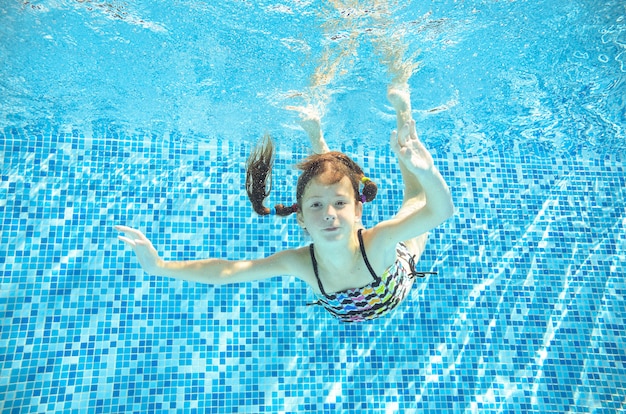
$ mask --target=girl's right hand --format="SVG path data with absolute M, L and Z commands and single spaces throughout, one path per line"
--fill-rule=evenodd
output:
M 131 247 L 134 251 L 144 271 L 155 275 L 163 262 L 158 253 L 150 241 L 141 231 L 129 227 L 117 225 L 115 229 L 125 234 L 125 236 L 118 236 L 118 239 L 124 242 Z

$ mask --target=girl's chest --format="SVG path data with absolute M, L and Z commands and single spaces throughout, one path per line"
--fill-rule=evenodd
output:
M 319 271 L 319 278 L 326 294 L 330 294 L 363 287 L 376 281 L 373 275 L 369 271 L 365 265 L 359 265 L 348 271 L 343 272 L 337 271 L 332 272 L 324 271 Z M 316 290 L 321 290 L 318 286 Z M 316 293 L 322 293 L 321 291 Z

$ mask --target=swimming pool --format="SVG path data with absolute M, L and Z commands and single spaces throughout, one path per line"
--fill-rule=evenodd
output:
M 422 69 L 410 79 L 418 130 L 451 188 L 457 210 L 455 216 L 432 232 L 420 268 L 439 272 L 417 283 L 405 304 L 388 317 L 362 324 L 340 324 L 320 310 L 304 306 L 314 297 L 301 282 L 288 278 L 239 285 L 212 287 L 144 275 L 130 250 L 117 241 L 113 224 L 128 224 L 143 230 L 166 258 L 258 257 L 309 242 L 293 220 L 254 216 L 245 198 L 243 166 L 252 143 L 269 130 L 279 145 L 274 186 L 276 202 L 290 202 L 295 190 L 294 162 L 307 154 L 307 145 L 293 115 L 284 109 L 306 85 L 325 46 L 341 45 L 348 27 L 358 33 L 358 47 L 329 86 L 324 126 L 330 146 L 350 153 L 379 184 L 380 197 L 365 209 L 365 226 L 393 215 L 401 197 L 399 172 L 386 143 L 394 120 L 385 100 L 386 76 L 367 43 L 368 13 L 386 4 L 372 1 L 350 9 L 353 19 L 345 28 L 321 23 L 346 20 L 319 1 L 176 3 L 55 2 L 47 1 L 2 5 L 0 17 L 0 124 L 0 150 L 3 156 L 0 190 L 0 407 L 3 412 L 294 412 L 617 413 L 626 407 L 626 285 L 625 179 L 626 7 L 618 1 L 467 1 L 415 2 L 390 5 L 396 30 L 403 33 L 411 51 L 421 50 Z

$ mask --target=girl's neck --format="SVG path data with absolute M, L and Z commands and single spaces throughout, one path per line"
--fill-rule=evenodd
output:
M 334 242 L 326 242 L 314 243 L 314 248 L 318 264 L 322 267 L 330 271 L 338 271 L 351 269 L 359 259 L 360 249 L 357 233 L 358 229 L 355 229 L 351 236 L 345 240 Z

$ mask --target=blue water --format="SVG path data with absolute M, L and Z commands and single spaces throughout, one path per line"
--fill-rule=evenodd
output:
M 625 185 L 626 7 L 619 1 L 464 1 L 390 3 L 395 32 L 402 32 L 410 53 L 420 50 L 421 69 L 410 80 L 419 132 L 452 190 L 457 214 L 432 232 L 420 268 L 439 272 L 416 284 L 410 297 L 390 316 L 363 324 L 341 325 L 322 310 L 304 306 L 314 296 L 294 278 L 216 287 L 155 277 L 142 273 L 131 251 L 118 242 L 112 225 L 124 224 L 143 229 L 166 259 L 261 257 L 310 242 L 292 219 L 255 217 L 244 196 L 244 163 L 252 143 L 268 130 L 279 145 L 272 202 L 292 202 L 297 174 L 292 165 L 308 153 L 306 140 L 285 105 L 300 103 L 290 95 L 305 89 L 324 48 L 343 45 L 329 22 L 342 21 L 328 4 L 316 1 L 250 2 L 245 1 L 140 3 L 46 1 L 0 4 L 0 150 L 2 157 L 0 196 L 0 409 L 3 413 L 100 412 L 189 412 L 612 413 L 623 412 L 626 406 L 626 282 L 626 194 Z M 384 98 L 388 76 L 372 52 L 369 15 L 363 12 L 350 26 L 358 33 L 358 47 L 329 86 L 324 127 L 330 146 L 350 153 L 379 184 L 380 196 L 364 210 L 366 227 L 393 215 L 401 199 L 400 173 L 386 144 L 394 117 Z M 362 1 L 353 14 L 377 8 Z

